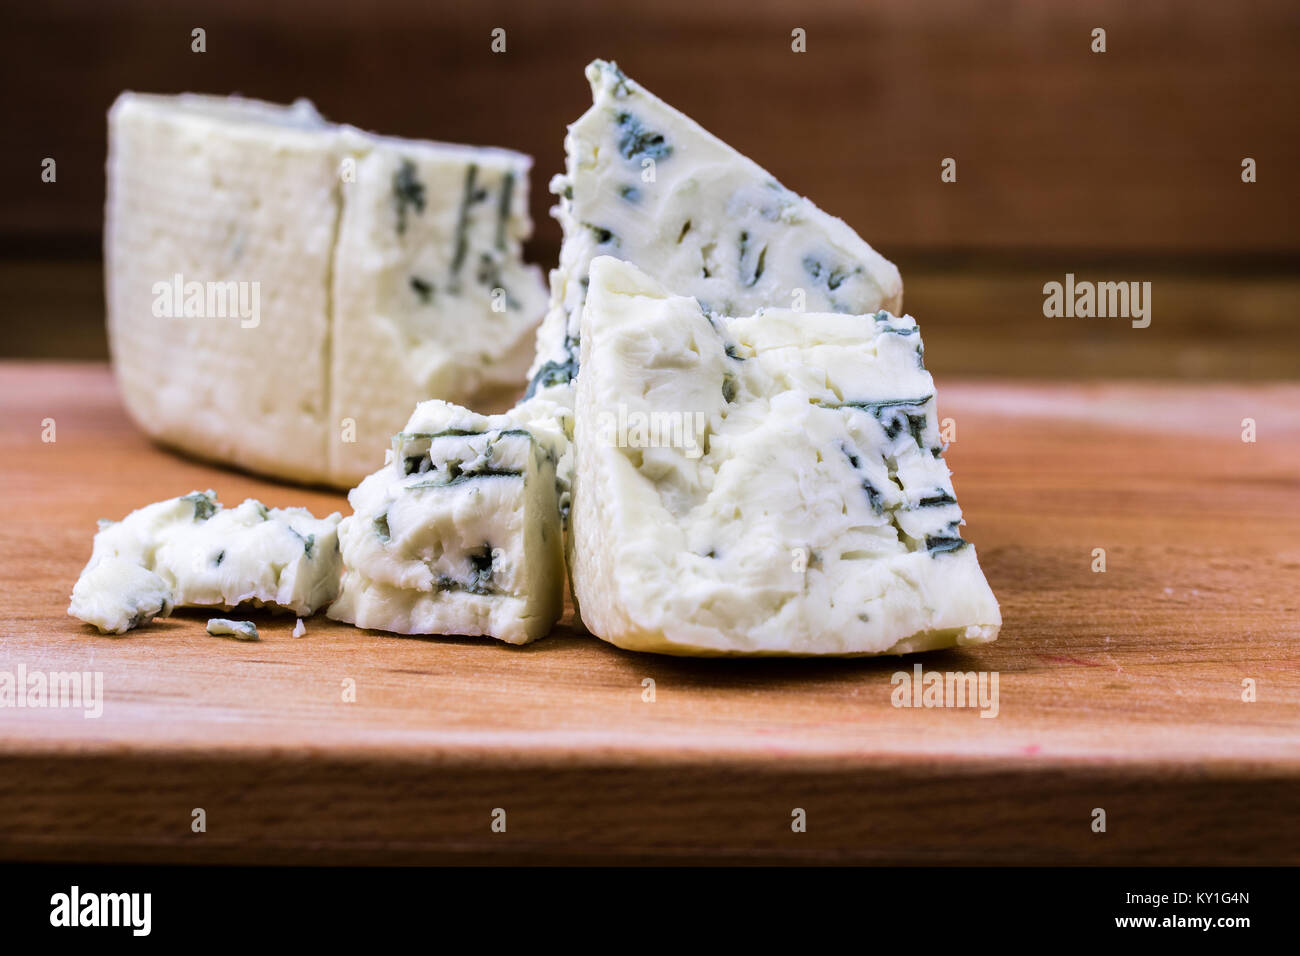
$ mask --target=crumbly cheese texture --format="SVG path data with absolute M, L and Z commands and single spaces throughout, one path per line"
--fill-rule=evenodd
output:
M 564 568 L 555 471 L 557 438 L 543 426 L 535 434 L 513 417 L 481 415 L 443 401 L 421 402 L 400 434 L 393 437 L 393 449 L 383 468 L 366 478 L 348 497 L 354 511 L 339 527 L 344 569 L 340 595 L 327 612 L 330 617 L 360 626 L 405 634 L 486 635 L 514 644 L 528 643 L 548 633 L 562 611 Z
M 993 641 L 1001 624 L 998 605 L 978 565 L 975 548 L 960 537 L 961 518 L 938 432 L 933 381 L 924 367 L 919 332 L 913 319 L 880 312 L 861 316 L 771 309 L 742 319 L 707 316 L 693 297 L 677 296 L 629 264 L 604 256 L 594 261 L 581 327 L 581 368 L 576 393 L 573 578 L 586 626 L 601 638 L 629 649 L 685 655 L 860 655 L 900 653 Z
M 342 518 L 337 512 L 319 520 L 303 508 L 272 509 L 251 498 L 231 509 L 224 508 L 210 489 L 148 505 L 115 522 L 101 521 L 90 559 L 74 587 L 68 614 L 97 627 L 103 633 L 124 633 L 180 606 L 204 606 L 228 609 L 244 604 L 282 608 L 307 616 L 336 597 L 341 566 L 337 526 Z
M 596 60 L 587 67 L 594 105 L 567 131 L 566 174 L 553 179 L 552 190 L 560 197 L 556 212 L 564 233 L 559 267 L 551 273 L 551 303 L 537 337 L 537 354 L 530 372 L 530 394 L 552 393 L 555 401 L 572 406 L 571 383 L 579 364 L 579 320 L 593 258 L 608 255 L 633 263 L 676 294 L 696 297 L 705 311 L 736 316 L 775 306 L 851 314 L 901 310 L 902 283 L 897 269 L 844 223 L 780 184 L 770 173 L 625 76 L 614 63 Z
M 125 93 L 110 110 L 105 248 L 108 330 L 116 374 L 127 409 L 151 437 L 198 456 L 287 479 L 348 487 L 360 479 L 417 402 L 432 397 L 503 406 L 524 375 L 533 330 L 547 300 L 541 272 L 521 261 L 521 242 L 532 230 L 526 206 L 531 159 L 515 152 L 380 137 L 325 122 L 306 100 L 287 108 L 249 100 L 194 95 L 158 96 Z

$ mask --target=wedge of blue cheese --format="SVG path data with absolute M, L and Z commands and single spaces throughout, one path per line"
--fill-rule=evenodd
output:
M 853 655 L 892 654 L 993 641 L 1001 624 L 999 608 L 978 564 L 975 548 L 960 537 L 961 517 L 936 423 L 934 382 L 924 367 L 916 322 L 881 311 L 861 316 L 771 309 L 738 319 L 708 315 L 694 298 L 676 295 L 630 264 L 603 256 L 592 263 L 581 328 L 581 367 L 576 390 L 573 578 L 585 625 L 599 637 L 628 649 L 684 655 Z
M 184 605 L 229 609 L 241 605 L 280 607 L 306 617 L 336 597 L 340 574 L 339 513 L 318 519 L 304 508 L 269 508 L 252 498 L 233 508 L 224 508 L 210 489 L 142 507 L 119 521 L 101 521 L 90 559 L 75 585 L 68 613 L 106 633 L 122 634 Z
M 328 123 L 305 100 L 288 107 L 231 97 L 124 94 L 110 110 L 105 245 L 107 328 L 115 371 L 128 412 L 151 437 L 201 457 L 287 479 L 349 487 L 365 475 L 416 403 L 432 397 L 505 408 L 525 376 L 535 326 L 547 304 L 541 271 L 522 262 L 521 242 L 532 231 L 526 205 L 531 158 L 511 151 L 394 139 Z
M 340 535 L 344 570 L 339 597 L 328 610 L 329 617 L 364 627 L 397 633 L 490 636 L 515 645 L 529 642 L 547 634 L 562 612 L 564 569 L 555 470 L 557 437 L 541 428 L 536 434 L 511 417 L 480 415 L 445 402 L 431 401 L 418 405 L 402 432 L 395 436 L 386 464 L 348 494 L 354 513 L 342 521 Z
M 624 75 L 614 63 L 596 60 L 587 67 L 594 105 L 570 127 L 566 139 L 566 173 L 551 182 L 564 235 L 559 266 L 551 274 L 551 303 L 537 337 L 537 352 L 530 374 L 530 395 L 554 392 L 555 401 L 572 406 L 570 384 L 579 366 L 579 320 L 592 259 L 608 255 L 631 262 L 677 294 L 697 297 L 703 311 L 726 315 L 750 314 L 760 308 L 782 306 L 809 311 L 859 314 L 901 310 L 902 283 L 897 269 L 844 223 L 780 184 L 771 174 Z

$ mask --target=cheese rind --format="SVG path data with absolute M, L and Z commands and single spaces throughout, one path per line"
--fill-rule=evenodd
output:
M 579 318 L 592 259 L 606 255 L 629 261 L 677 294 L 695 296 L 706 311 L 739 316 L 765 307 L 790 306 L 813 312 L 866 313 L 901 309 L 902 283 L 897 268 L 863 241 L 848 225 L 781 185 L 770 173 L 625 76 L 614 63 L 596 60 L 585 70 L 593 92 L 593 106 L 570 127 L 566 140 L 566 173 L 553 179 L 551 190 L 560 197 L 556 212 L 565 234 L 558 268 L 551 273 L 551 305 L 537 335 L 537 355 L 529 374 L 531 395 L 556 390 L 556 401 L 572 405 L 569 386 L 578 368 Z
M 365 627 L 407 634 L 487 635 L 518 645 L 546 635 L 561 613 L 564 576 L 553 435 L 542 428 L 535 434 L 513 417 L 480 415 L 445 402 L 431 401 L 419 404 L 402 432 L 395 436 L 389 460 L 348 495 L 354 511 L 339 527 L 344 569 L 340 595 L 328 611 L 330 617 Z
M 117 522 L 101 522 L 91 557 L 74 587 L 68 614 L 95 626 L 103 633 L 123 633 L 158 616 L 166 616 L 176 606 L 236 607 L 242 604 L 279 607 L 307 616 L 334 599 L 337 593 L 340 562 L 337 530 L 341 517 L 338 512 L 317 520 L 304 508 L 274 509 L 250 498 L 235 508 L 223 508 L 212 491 L 195 493 L 145 506 Z
M 530 158 L 512 151 L 395 139 L 325 122 L 305 100 L 290 108 L 229 97 L 123 94 L 110 111 L 105 253 L 109 340 L 119 385 L 129 413 L 151 437 L 200 457 L 288 479 L 347 487 L 357 482 L 417 401 L 432 397 L 501 406 L 507 403 L 527 366 L 530 334 L 545 307 L 546 292 L 540 271 L 521 262 L 521 241 L 532 231 L 527 209 Z
M 882 313 L 862 316 L 767 311 L 732 320 L 706 315 L 692 297 L 676 296 L 630 264 L 606 257 L 595 260 L 582 320 L 582 352 L 575 413 L 574 582 L 585 623 L 594 634 L 625 648 L 672 654 L 853 655 L 896 653 L 991 641 L 1001 625 L 1000 613 L 970 544 L 960 538 L 961 515 L 942 454 L 931 381 L 914 320 Z
M 308 103 L 291 107 L 206 96 L 161 97 L 126 93 L 110 109 L 104 249 L 108 338 L 119 389 L 131 417 L 153 438 L 206 459 L 302 481 L 328 481 L 325 427 L 328 416 L 329 285 L 338 207 L 338 142 Z M 247 317 L 240 316 L 240 292 Z

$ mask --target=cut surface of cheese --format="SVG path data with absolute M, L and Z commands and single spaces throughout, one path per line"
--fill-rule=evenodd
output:
M 338 590 L 340 556 L 337 530 L 341 517 L 337 512 L 319 520 L 303 508 L 269 508 L 252 498 L 229 510 L 223 507 L 210 489 L 142 507 L 119 521 L 101 521 L 90 559 L 74 587 L 68 614 L 97 627 L 103 633 L 123 633 L 181 606 L 234 607 L 244 604 L 284 608 L 306 616 L 333 600 Z
M 932 379 L 924 367 L 916 322 L 882 311 L 862 316 L 770 309 L 748 317 L 723 318 L 705 313 L 694 298 L 676 295 L 629 263 L 603 256 L 593 262 L 581 324 L 581 361 L 576 392 L 572 526 L 575 588 L 586 626 L 599 637 L 628 649 L 687 655 L 857 655 L 899 653 L 992 641 L 1001 625 L 999 608 L 978 564 L 975 548 L 960 537 L 962 518 L 942 452 Z
M 356 441 L 330 440 L 332 473 L 358 480 L 372 468 L 417 403 L 436 397 L 491 412 L 508 408 L 522 390 L 537 321 L 546 308 L 546 292 L 539 268 L 522 264 L 522 244 L 532 230 L 527 207 L 530 160 L 509 151 L 373 138 L 356 168 L 356 182 L 343 185 L 344 199 L 333 270 L 333 328 L 330 381 L 334 423 L 356 422 Z
M 348 497 L 355 512 L 339 526 L 344 568 L 340 595 L 327 612 L 330 617 L 364 627 L 399 633 L 488 636 L 519 645 L 546 635 L 562 611 L 564 571 L 555 469 L 555 446 L 544 429 L 535 434 L 513 417 L 480 415 L 449 403 L 433 400 L 418 405 L 403 431 L 393 438 L 393 450 L 383 468 L 366 478 Z
M 119 385 L 130 414 L 152 438 L 201 457 L 292 480 L 348 487 L 364 475 L 416 402 L 432 397 L 504 407 L 524 376 L 532 331 L 547 299 L 540 271 L 522 263 L 521 241 L 532 231 L 527 211 L 529 158 L 511 151 L 394 139 L 326 123 L 306 101 L 286 107 L 235 98 L 123 94 L 110 110 L 104 269 L 110 345 Z
M 551 272 L 551 303 L 537 336 L 537 353 L 530 371 L 530 395 L 555 391 L 555 400 L 572 406 L 570 385 L 579 365 L 579 319 L 592 258 L 608 255 L 631 262 L 678 295 L 696 296 L 705 311 L 738 316 L 771 306 L 851 314 L 901 310 L 902 283 L 897 269 L 844 223 L 780 184 L 772 175 L 623 74 L 614 63 L 596 60 L 585 70 L 593 92 L 593 106 L 570 127 L 566 139 L 566 173 L 551 182 L 564 235 L 559 267 Z

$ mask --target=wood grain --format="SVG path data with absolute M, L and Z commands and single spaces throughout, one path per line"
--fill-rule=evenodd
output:
M 1300 863 L 1300 768 L 1300 386 L 940 383 L 940 413 L 959 425 L 950 458 L 969 529 L 1007 622 L 996 645 L 920 657 L 925 670 L 999 672 L 1000 714 L 987 720 L 971 709 L 902 709 L 891 706 L 891 675 L 912 660 L 756 662 L 661 659 L 617 650 L 567 628 L 526 649 L 463 638 L 405 639 L 310 619 L 306 638 L 291 638 L 292 620 L 256 613 L 265 640 L 249 646 L 206 636 L 202 614 L 190 611 L 124 638 L 101 637 L 65 615 L 68 591 L 88 553 L 95 520 L 197 487 L 324 511 L 346 506 L 339 495 L 272 484 L 180 459 L 149 445 L 123 417 L 108 370 L 96 364 L 0 364 L 0 570 L 7 597 L 0 621 L 0 669 L 102 672 L 106 707 L 98 720 L 71 710 L 0 709 L 0 856 L 7 859 L 304 862 L 769 862 Z M 790 831 L 794 807 L 808 811 L 807 833 Z M 206 809 L 207 833 L 190 832 L 194 807 Z M 40 442 L 43 418 L 56 419 L 57 442 Z M 1244 417 L 1256 419 L 1258 442 L 1241 442 Z M 491 812 L 507 810 L 507 832 L 490 832 Z M 1092 573 L 1093 548 L 1106 549 L 1107 572 Z M 1095 807 L 1107 810 L 1107 832 L 1090 830 Z M 1256 681 L 1258 701 L 1242 702 L 1244 678 Z M 656 701 L 642 702 L 643 679 L 656 681 Z M 356 681 L 356 703 L 342 701 L 342 682 Z

